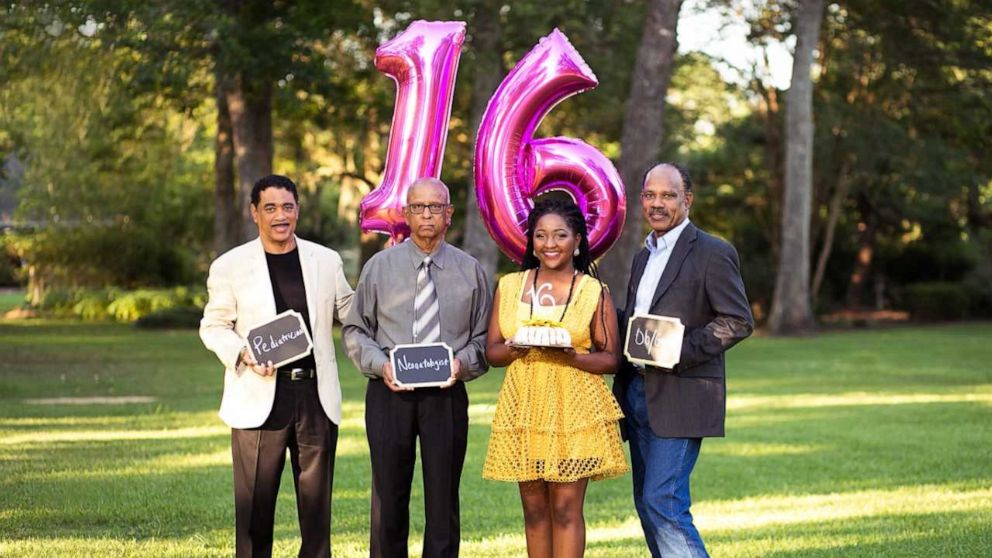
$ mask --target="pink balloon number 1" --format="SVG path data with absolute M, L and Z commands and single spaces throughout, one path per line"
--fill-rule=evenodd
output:
M 378 70 L 392 78 L 398 86 L 383 178 L 380 185 L 364 197 L 361 206 L 361 227 L 364 232 L 380 232 L 389 234 L 395 242 L 410 234 L 402 213 L 409 185 L 419 177 L 440 177 L 458 64 L 465 35 L 465 22 L 437 22 L 415 21 L 402 33 L 383 44 L 376 50 L 375 65 Z
M 622 180 L 612 163 L 598 150 L 579 140 L 560 137 L 535 140 L 532 135 L 546 114 L 563 99 L 595 87 L 598 83 L 592 71 L 562 33 L 556 29 L 526 55 L 508 75 L 491 98 L 478 132 L 475 156 L 476 193 L 481 214 L 492 237 L 503 252 L 520 263 L 526 248 L 526 220 L 536 197 L 553 190 L 567 191 L 586 215 L 590 249 L 595 258 L 605 253 L 621 234 L 626 212 Z M 362 230 L 390 233 L 395 240 L 408 234 L 401 211 L 409 183 L 421 176 L 439 177 L 449 118 L 457 63 L 464 34 L 464 23 L 416 21 L 408 29 L 376 50 L 376 67 L 397 81 L 398 90 L 383 182 L 362 201 Z

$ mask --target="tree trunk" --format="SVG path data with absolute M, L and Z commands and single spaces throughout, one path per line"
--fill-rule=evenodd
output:
M 770 330 L 775 334 L 804 332 L 814 327 L 810 295 L 810 225 L 812 206 L 812 180 L 814 128 L 812 110 L 812 85 L 811 71 L 814 49 L 817 45 L 823 13 L 823 0 L 800 0 L 796 25 L 797 42 L 794 57 L 791 86 L 788 92 L 786 111 L 786 176 L 782 218 L 781 249 L 769 321 Z
M 499 5 L 491 2 L 481 2 L 478 7 L 475 18 L 475 29 L 472 35 L 472 49 L 476 56 L 475 73 L 473 83 L 470 129 L 477 132 L 491 95 L 499 85 L 504 73 L 501 59 L 502 49 L 502 32 L 499 17 Z M 465 251 L 477 258 L 491 281 L 494 280 L 499 254 L 497 246 L 490 236 L 479 212 L 474 179 L 470 179 L 471 188 L 466 197 L 465 232 L 463 246 Z
M 663 136 L 663 120 L 667 90 L 671 79 L 674 57 L 677 47 L 677 22 L 683 0 L 651 0 L 648 5 L 641 40 L 631 78 L 631 90 L 626 105 L 621 140 L 621 152 L 619 170 L 626 189 L 627 217 L 622 235 L 600 266 L 603 280 L 607 283 L 618 305 L 622 305 L 631 263 L 643 240 L 643 220 L 640 214 L 640 192 L 644 175 L 657 160 Z
M 825 227 L 824 241 L 819 254 L 812 284 L 812 299 L 817 300 L 825 272 L 826 264 L 832 251 L 836 228 L 849 188 L 849 162 L 845 160 L 841 167 L 838 175 L 834 192 L 829 205 L 828 218 Z
M 858 227 L 859 231 L 858 248 L 854 270 L 851 275 L 845 299 L 846 307 L 850 309 L 856 309 L 862 306 L 867 279 L 871 271 L 878 220 L 876 212 L 865 195 L 861 195 L 858 202 L 861 219 Z
M 218 74 L 215 85 L 215 99 L 217 107 L 217 128 L 215 140 L 214 180 L 215 188 L 214 240 L 213 245 L 215 254 L 220 255 L 236 245 L 240 238 L 241 223 L 236 200 L 234 165 L 234 150 L 230 117 L 224 82 Z
M 233 143 L 237 163 L 238 185 L 242 217 L 242 239 L 247 240 L 257 236 L 257 228 L 251 219 L 249 207 L 251 189 L 258 179 L 272 173 L 273 146 L 271 120 L 272 106 L 272 88 L 270 83 L 251 80 L 238 73 L 227 92 L 227 97 L 233 133 Z
M 770 234 L 768 238 L 772 256 L 777 261 L 780 252 L 781 240 L 781 209 L 783 200 L 784 186 L 782 171 L 784 164 L 781 120 L 779 116 L 780 106 L 778 99 L 778 90 L 773 86 L 767 89 L 759 83 L 758 88 L 763 100 L 765 144 L 764 154 L 769 176 L 766 212 L 767 218 L 766 222 L 767 230 Z

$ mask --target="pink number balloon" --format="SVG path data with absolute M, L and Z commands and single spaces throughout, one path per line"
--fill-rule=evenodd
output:
M 398 86 L 383 178 L 380 185 L 363 198 L 361 205 L 361 229 L 365 232 L 375 231 L 389 234 L 395 242 L 410 234 L 402 213 L 409 185 L 417 178 L 426 177 L 439 178 L 447 134 L 458 63 L 465 34 L 465 22 L 437 22 L 415 21 L 404 31 L 377 48 L 374 64 L 378 70 L 392 78 Z
M 557 28 L 520 60 L 516 67 L 508 74 L 490 101 L 479 128 L 475 156 L 476 194 L 480 211 L 491 235 L 505 255 L 520 263 L 526 249 L 526 221 L 536 197 L 553 190 L 567 191 L 586 215 L 590 247 L 593 257 L 599 257 L 611 247 L 622 231 L 626 209 L 623 183 L 614 165 L 598 150 L 579 140 L 561 137 L 534 140 L 533 134 L 543 118 L 558 103 L 570 96 L 594 88 L 598 83 L 596 77 L 564 35 Z

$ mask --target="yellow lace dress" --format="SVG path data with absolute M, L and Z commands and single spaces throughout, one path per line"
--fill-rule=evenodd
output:
M 497 399 L 490 441 L 482 475 L 490 480 L 571 482 L 586 478 L 597 480 L 621 475 L 628 471 L 618 425 L 623 415 L 603 376 L 585 372 L 564 363 L 561 349 L 530 349 L 525 356 L 510 364 Z M 591 346 L 591 322 L 600 301 L 601 284 L 591 277 L 581 276 L 562 320 L 578 353 L 589 353 Z M 500 313 L 500 331 L 505 339 L 511 339 L 519 326 L 530 317 L 531 306 L 520 301 L 527 273 L 521 272 L 505 276 L 499 281 Z M 552 307 L 534 307 L 534 318 L 560 319 L 564 305 Z

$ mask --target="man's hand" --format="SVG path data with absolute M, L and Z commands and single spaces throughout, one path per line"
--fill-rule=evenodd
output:
M 277 370 L 273 365 L 272 360 L 262 365 L 254 360 L 247 348 L 241 350 L 239 357 L 240 362 L 249 368 L 255 373 L 263 377 L 273 376 Z
M 452 362 L 452 373 L 448 380 L 443 384 L 438 387 L 445 389 L 449 388 L 456 384 L 458 381 L 463 379 L 462 370 L 462 363 L 458 358 L 454 358 Z
M 383 381 L 389 389 L 395 392 L 413 391 L 413 388 L 405 386 L 405 385 L 397 381 L 393 373 L 392 363 L 387 361 L 383 367 L 382 371 L 383 375 Z

